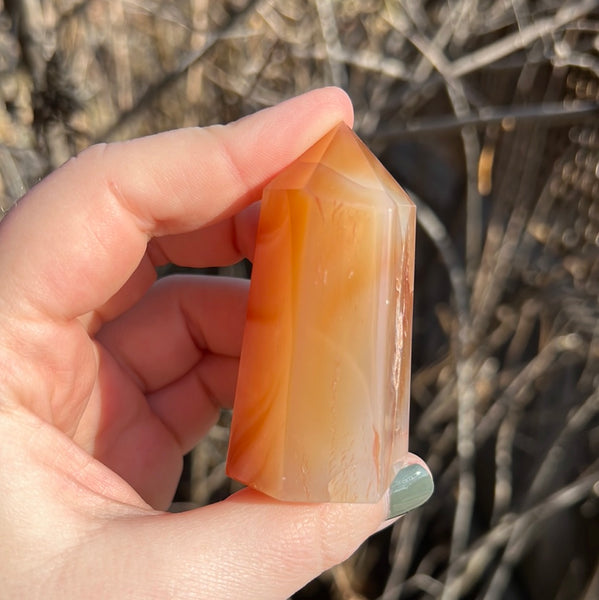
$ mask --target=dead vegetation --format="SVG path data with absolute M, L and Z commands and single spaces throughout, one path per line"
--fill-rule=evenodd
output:
M 170 128 L 228 121 L 314 87 L 332 83 L 346 88 L 356 105 L 356 128 L 418 202 L 420 227 L 417 258 L 411 448 L 429 460 L 438 488 L 431 502 L 370 541 L 349 560 L 297 594 L 297 598 L 379 599 L 432 598 L 594 599 L 599 593 L 599 1 L 373 0 L 138 0 L 5 0 L 0 5 L 0 208 L 4 211 L 34 183 L 74 153 L 97 141 L 124 139 Z M 230 493 L 223 466 L 227 435 L 226 416 L 194 453 L 181 486 L 180 498 L 198 505 Z

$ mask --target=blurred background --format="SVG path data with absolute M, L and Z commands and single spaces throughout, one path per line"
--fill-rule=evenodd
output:
M 33 183 L 91 143 L 131 138 L 171 128 L 227 122 L 317 86 L 336 84 L 349 92 L 356 110 L 356 130 L 415 200 L 419 208 L 414 324 L 411 449 L 428 460 L 436 479 L 436 492 L 428 504 L 368 541 L 354 556 L 296 593 L 295 599 L 380 600 L 442 598 L 596 600 L 599 588 L 599 0 L 427 0 L 86 0 L 0 0 L 0 210 L 3 214 Z M 175 506 L 178 510 L 220 500 L 236 488 L 224 475 L 229 415 L 224 413 L 220 423 L 187 459 Z M 223 270 L 228 274 L 247 275 L 247 264 Z

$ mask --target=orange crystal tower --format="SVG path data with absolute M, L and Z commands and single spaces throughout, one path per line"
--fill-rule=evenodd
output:
M 376 158 L 346 125 L 339 124 L 266 186 L 263 195 L 227 462 L 227 475 L 280 500 L 304 502 L 376 502 L 390 485 L 393 466 L 407 451 L 415 226 L 415 206 Z

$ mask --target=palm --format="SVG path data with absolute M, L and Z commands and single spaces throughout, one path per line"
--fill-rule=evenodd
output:
M 73 439 L 132 486 L 148 504 L 158 508 L 165 508 L 172 497 L 181 470 L 183 450 L 175 435 L 153 410 L 148 398 L 133 376 L 122 369 L 113 356 L 99 344 L 99 352 L 102 364 L 98 373 L 97 381 Z
M 246 283 L 242 281 L 201 277 L 175 277 L 160 282 L 144 295 L 144 286 L 128 286 L 112 301 L 112 310 L 118 311 L 133 298 L 142 297 L 135 305 L 100 327 L 97 333 L 90 337 L 84 327 L 71 322 L 61 336 L 66 340 L 59 348 L 47 348 L 48 360 L 54 367 L 49 372 L 70 371 L 70 375 L 54 393 L 54 402 L 64 408 L 53 411 L 52 424 L 71 437 L 80 446 L 123 478 L 152 506 L 164 508 L 169 504 L 180 474 L 183 456 L 217 419 L 220 406 L 231 406 L 245 310 Z M 43 405 L 32 406 L 43 417 Z M 61 366 L 71 364 L 72 370 Z

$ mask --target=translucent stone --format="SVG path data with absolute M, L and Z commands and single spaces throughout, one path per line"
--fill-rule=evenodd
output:
M 280 500 L 303 502 L 376 502 L 390 485 L 394 465 L 407 451 L 415 226 L 415 205 L 369 150 L 346 125 L 339 124 L 279 175 L 264 189 L 259 224 L 227 462 L 227 475 Z

